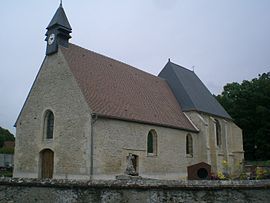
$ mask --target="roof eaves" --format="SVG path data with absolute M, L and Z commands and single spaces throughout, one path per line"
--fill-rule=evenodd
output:
M 197 127 L 192 121 L 186 114 L 187 113 L 183 112 L 185 116 L 193 126 L 198 132 L 200 131 L 198 127 L 197 129 Z
M 189 112 L 196 111 L 196 112 L 205 114 L 210 116 L 217 117 L 228 120 L 233 121 L 234 121 L 232 117 L 229 115 L 229 117 L 222 116 L 220 115 L 212 114 L 208 112 L 201 111 L 196 109 L 190 109 L 188 110 L 183 110 L 183 112 Z
M 121 117 L 106 115 L 105 114 L 93 113 L 93 114 L 97 115 L 97 117 L 113 119 L 118 120 L 130 122 L 134 122 L 142 124 L 147 124 L 154 125 L 162 127 L 171 128 L 175 129 L 182 130 L 195 133 L 199 133 L 199 130 L 196 128 L 192 129 L 184 128 L 177 126 L 176 126 L 165 124 L 158 123 L 146 121 L 131 119 Z M 192 126 L 194 127 L 193 123 Z

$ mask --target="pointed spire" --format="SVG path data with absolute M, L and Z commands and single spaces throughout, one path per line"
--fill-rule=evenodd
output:
M 47 28 L 48 29 L 55 25 L 58 25 L 70 30 L 72 30 L 72 29 L 69 23 L 66 15 L 64 10 L 62 6 L 62 1 L 60 1 L 60 4 L 55 14 L 52 19 Z
M 66 15 L 64 10 L 62 6 L 62 0 L 60 0 L 60 3 L 58 8 L 47 28 L 46 37 L 45 41 L 47 41 L 47 44 L 46 55 L 55 54 L 58 50 L 58 46 L 60 45 L 68 48 L 69 40 L 71 38 L 70 34 L 72 31 L 72 29 L 69 23 Z

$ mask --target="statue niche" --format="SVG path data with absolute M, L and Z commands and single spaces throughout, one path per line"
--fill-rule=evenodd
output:
M 138 156 L 130 153 L 129 154 L 127 157 L 127 166 L 125 172 L 125 174 L 133 176 L 138 176 L 137 168 L 138 166 L 137 161 L 138 163 Z

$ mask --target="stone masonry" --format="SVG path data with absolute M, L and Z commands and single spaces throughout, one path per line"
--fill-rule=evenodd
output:
M 269 180 L 251 181 L 167 181 L 155 180 L 135 179 L 125 180 L 103 181 L 79 181 L 57 180 L 50 180 L 22 179 L 2 179 L 0 181 L 0 203 L 13 203 L 52 202 L 71 203 L 78 202 L 101 203 L 134 203 L 138 202 L 145 203 L 152 203 L 197 202 L 212 202 L 223 203 L 231 202 L 244 203 L 248 202 L 253 203 L 265 203 L 269 202 L 270 194 L 270 184 Z
M 23 109 L 17 122 L 16 135 L 16 140 L 14 177 L 25 177 L 38 178 L 40 175 L 40 157 L 39 153 L 44 149 L 51 149 L 55 153 L 54 162 L 54 178 L 64 178 L 89 179 L 90 172 L 90 137 L 91 121 L 90 110 L 84 99 L 80 90 L 63 57 L 61 52 L 58 53 L 45 59 L 29 94 Z M 46 140 L 44 136 L 44 112 L 49 109 L 55 114 L 55 123 L 54 136 L 52 140 Z

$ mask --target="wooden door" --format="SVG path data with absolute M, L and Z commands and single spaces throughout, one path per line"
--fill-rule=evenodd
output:
M 46 149 L 41 152 L 41 178 L 52 178 L 53 176 L 54 160 L 54 155 L 53 151 L 49 149 Z

